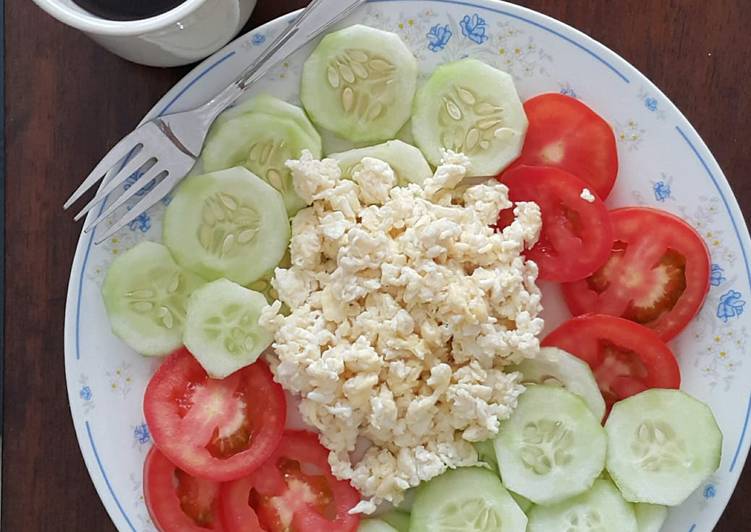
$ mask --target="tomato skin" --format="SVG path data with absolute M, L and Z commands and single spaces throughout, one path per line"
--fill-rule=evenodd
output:
M 515 203 L 527 201 L 535 202 L 540 208 L 543 222 L 539 240 L 535 246 L 525 252 L 525 256 L 539 265 L 539 279 L 560 282 L 576 281 L 587 277 L 599 269 L 608 258 L 613 239 L 610 219 L 604 203 L 597 197 L 591 202 L 582 199 L 581 195 L 587 184 L 573 175 L 557 168 L 547 167 L 516 166 L 500 176 L 500 181 L 509 187 L 509 199 Z M 499 217 L 499 228 L 503 225 L 504 210 Z
M 360 495 L 348 482 L 336 479 L 331 472 L 328 462 L 328 452 L 320 443 L 316 434 L 306 431 L 287 430 L 284 435 L 277 450 L 263 466 L 247 477 L 223 485 L 221 489 L 221 500 L 223 520 L 229 532 L 285 532 L 289 530 L 311 532 L 356 532 L 359 526 L 360 517 L 348 513 L 360 500 Z M 283 461 L 294 461 L 302 466 L 315 468 L 317 473 L 309 474 L 298 471 L 291 473 L 280 466 Z M 292 520 L 285 524 L 275 508 L 277 504 L 287 505 L 287 518 Z M 292 483 L 305 486 L 297 491 L 310 495 L 311 500 L 303 500 L 295 495 L 295 488 Z M 322 505 L 331 507 L 333 519 L 326 518 L 318 509 Z M 251 506 L 253 498 L 255 506 Z
M 178 470 L 156 447 L 152 447 L 147 456 L 144 465 L 143 480 L 145 501 L 153 522 L 158 529 L 164 532 L 203 532 L 210 530 L 221 532 L 225 530 L 222 524 L 219 503 L 220 487 L 218 483 L 184 476 L 176 487 L 175 480 Z M 211 522 L 199 525 L 183 508 L 184 503 L 191 505 L 191 511 L 208 517 Z M 188 483 L 187 490 L 198 494 L 194 499 L 183 502 L 185 497 L 180 495 L 179 491 L 182 483 Z
M 267 532 L 261 525 L 255 510 L 249 504 L 249 499 L 251 491 L 253 488 L 253 478 L 249 476 L 223 485 L 221 489 L 221 504 L 222 518 L 227 527 L 227 532 Z
M 665 211 L 643 207 L 627 207 L 610 211 L 614 241 L 608 261 L 602 269 L 587 279 L 563 285 L 563 294 L 571 314 L 602 313 L 627 318 L 653 329 L 664 341 L 670 340 L 683 330 L 701 308 L 709 290 L 711 262 L 709 252 L 701 236 L 683 220 Z
M 524 103 L 524 108 L 529 121 L 529 125 L 522 153 L 513 166 L 523 165 L 556 167 L 571 173 L 587 183 L 590 189 L 603 199 L 607 198 L 615 183 L 618 171 L 618 157 L 616 140 L 612 127 L 594 111 L 577 99 L 556 93 L 549 93 L 534 97 Z
M 608 315 L 590 314 L 570 319 L 546 336 L 540 345 L 546 347 L 557 347 L 574 355 L 588 363 L 594 374 L 609 410 L 613 403 L 650 388 L 666 388 L 679 389 L 681 380 L 680 371 L 675 355 L 670 349 L 652 330 L 628 320 Z
M 262 465 L 274 451 L 283 433 L 286 416 L 286 401 L 282 387 L 275 382 L 267 365 L 260 360 L 222 380 L 211 379 L 188 351 L 183 348 L 169 356 L 158 369 L 148 384 L 144 398 L 144 414 L 155 444 L 168 459 L 190 475 L 219 482 L 230 481 L 245 476 Z M 231 434 L 226 437 L 219 433 L 223 429 Z

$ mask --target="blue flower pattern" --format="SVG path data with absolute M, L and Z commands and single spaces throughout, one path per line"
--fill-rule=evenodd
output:
M 91 388 L 87 385 L 85 385 L 80 388 L 79 394 L 80 398 L 84 400 L 85 401 L 89 401 L 92 399 L 93 395 Z
M 655 97 L 646 97 L 644 101 L 645 105 L 648 110 L 652 112 L 656 112 L 658 107 L 658 103 Z
M 654 183 L 653 188 L 655 199 L 660 202 L 664 202 L 671 197 L 671 185 L 663 181 L 658 181 Z
M 742 294 L 736 291 L 731 289 L 720 297 L 720 301 L 718 305 L 716 316 L 727 323 L 730 318 L 737 318 L 743 314 L 744 308 L 746 303 L 742 298 Z
M 711 285 L 717 287 L 723 283 L 728 279 L 724 276 L 725 270 L 718 264 L 711 264 L 710 283 Z
M 574 98 L 578 98 L 577 94 L 573 88 L 569 85 L 565 85 L 567 86 L 563 86 L 560 90 L 560 94 Z
M 135 427 L 133 433 L 136 443 L 141 445 L 149 443 L 151 440 L 150 433 L 148 427 L 145 423 L 141 423 Z
M 143 172 L 137 171 L 127 178 L 123 184 L 123 189 L 127 190 L 133 186 L 143 175 Z M 156 186 L 156 178 L 144 186 L 134 194 L 137 196 L 142 196 L 151 190 Z
M 444 49 L 450 40 L 453 34 L 448 24 L 442 26 L 439 24 L 435 24 L 426 35 L 428 42 L 428 49 L 433 52 L 438 52 Z
M 260 33 L 253 35 L 251 41 L 254 46 L 258 46 L 264 43 L 266 39 L 265 35 Z
M 484 44 L 489 38 L 486 34 L 487 24 L 485 20 L 477 14 L 470 16 L 466 14 L 460 22 L 461 29 L 464 36 L 477 44 Z
M 710 484 L 708 485 L 707 485 L 703 491 L 703 495 L 705 499 L 709 499 L 715 497 L 717 493 L 716 488 L 714 485 Z
M 139 230 L 145 234 L 151 227 L 151 218 L 145 211 L 127 225 L 131 231 L 135 231 Z

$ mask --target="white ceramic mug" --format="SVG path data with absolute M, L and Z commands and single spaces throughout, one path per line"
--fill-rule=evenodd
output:
M 60 21 L 82 31 L 102 46 L 128 60 L 146 65 L 167 67 L 187 64 L 206 57 L 228 43 L 239 31 L 247 21 L 257 0 L 187 0 L 171 10 L 154 17 L 131 21 L 119 21 L 104 19 L 87 12 L 70 0 L 33 0 L 36 4 Z

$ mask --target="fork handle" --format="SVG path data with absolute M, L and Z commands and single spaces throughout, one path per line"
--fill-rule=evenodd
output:
M 312 0 L 309 4 L 285 30 L 265 48 L 261 55 L 257 58 L 226 88 L 203 106 L 209 125 L 223 111 L 232 104 L 255 82 L 304 45 L 350 14 L 368 0 Z

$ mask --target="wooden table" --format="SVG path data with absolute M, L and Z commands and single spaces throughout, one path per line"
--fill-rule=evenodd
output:
M 5 370 L 2 469 L 2 529 L 7 532 L 109 530 L 114 529 L 90 481 L 79 451 L 67 404 L 63 356 L 63 319 L 69 270 L 80 229 L 59 207 L 93 165 L 188 69 L 159 70 L 130 64 L 104 51 L 81 34 L 54 21 L 28 0 L 6 0 L 6 217 Z M 747 216 L 751 213 L 751 151 L 749 145 L 751 110 L 751 60 L 751 11 L 746 0 L 529 0 L 520 3 L 575 26 L 621 54 L 655 82 L 685 112 L 720 162 Z M 751 467 L 747 469 L 717 531 L 736 532 L 750 529 Z M 248 29 L 305 4 L 306 0 L 261 0 Z

